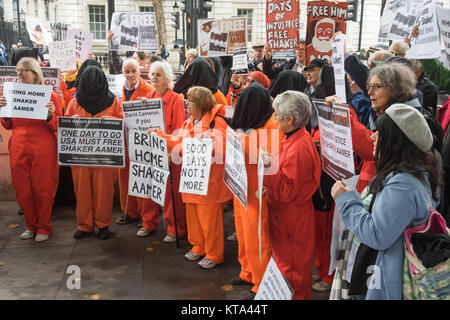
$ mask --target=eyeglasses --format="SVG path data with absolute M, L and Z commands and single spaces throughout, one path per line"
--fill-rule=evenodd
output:
M 20 69 L 16 69 L 17 74 L 18 73 L 23 72 L 33 71 L 29 69 L 24 69 L 18 68 Z
M 381 85 L 373 84 L 375 85 L 368 85 L 367 87 L 367 91 L 370 91 L 371 89 L 375 92 L 379 90 L 379 89 L 385 87 Z

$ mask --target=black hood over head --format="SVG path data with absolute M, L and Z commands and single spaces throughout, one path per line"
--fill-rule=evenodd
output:
M 209 63 L 203 58 L 197 57 L 189 66 L 182 76 L 177 82 L 174 87 L 174 91 L 178 93 L 186 95 L 188 89 L 194 86 L 202 86 L 210 89 L 213 94 L 217 92 L 218 88 L 218 77 L 211 67 Z

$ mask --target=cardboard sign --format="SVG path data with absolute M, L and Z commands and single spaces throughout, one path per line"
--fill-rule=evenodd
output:
M 436 10 L 437 10 L 437 14 L 440 32 L 444 44 L 445 54 L 445 59 L 442 59 L 446 62 L 445 64 L 448 68 L 450 61 L 450 9 L 440 8 L 442 7 L 437 7 Z
M 184 138 L 182 144 L 183 150 L 181 175 L 179 192 L 184 193 L 203 195 L 207 195 L 208 189 L 210 171 L 212 160 L 212 156 L 213 140 L 210 138 L 205 139 L 191 138 Z
M 15 118 L 21 118 L 46 120 L 48 115 L 48 109 L 46 106 L 50 100 L 52 88 L 49 86 L 29 84 L 14 82 L 5 82 L 3 88 L 3 95 L 6 99 L 7 105 L 0 109 L 0 117 Z
M 238 136 L 230 127 L 227 128 L 226 151 L 224 177 L 224 182 L 230 190 L 236 197 L 247 211 L 247 196 L 248 188 L 247 173 L 245 163 L 245 156 L 242 144 Z
M 41 68 L 44 78 L 43 85 L 52 86 L 53 91 L 58 91 L 60 88 L 60 78 L 59 76 L 60 72 L 58 68 Z M 18 82 L 17 72 L 15 66 L 9 66 L 5 67 L 0 67 L 0 93 L 4 83 L 9 82 Z
M 344 51 L 345 42 L 346 36 L 344 35 L 337 35 L 332 41 L 332 64 L 334 69 L 335 87 L 335 91 L 338 98 L 341 103 L 347 103 L 346 96 L 345 80 Z
M 234 49 L 247 48 L 247 17 L 235 17 L 237 18 L 214 19 L 198 19 L 198 40 L 199 56 L 232 56 Z
M 299 21 L 300 15 L 300 8 L 298 0 L 284 1 L 286 0 L 267 0 L 266 5 L 266 41 L 272 50 L 278 50 L 295 49 L 299 48 L 300 30 L 300 25 Z
M 161 98 L 155 99 L 150 99 L 145 102 L 140 101 L 136 101 L 122 102 L 122 107 L 125 125 L 129 129 L 133 128 L 142 131 L 146 131 L 149 129 L 160 129 L 165 131 L 164 113 L 163 106 L 163 102 Z
M 419 36 L 411 40 L 411 48 L 408 52 L 408 59 L 426 59 L 439 58 L 441 54 L 441 48 L 438 24 L 436 10 L 436 5 L 434 0 L 429 0 L 424 3 L 424 7 L 420 12 L 417 22 L 419 30 Z
M 64 117 L 58 117 L 58 165 L 71 165 L 95 167 L 125 167 L 125 162 L 123 124 L 123 120 L 118 119 L 80 118 Z
M 25 19 L 26 24 L 26 28 L 28 32 L 30 40 L 33 42 L 46 46 L 53 41 L 52 33 L 49 21 L 41 20 L 39 18 L 28 16 L 26 16 Z
M 306 61 L 305 65 L 309 64 L 311 60 L 318 58 L 326 61 L 331 64 L 332 49 L 331 46 L 332 36 L 339 31 L 346 35 L 346 30 L 347 2 L 315 1 L 309 1 L 307 7 L 307 16 L 308 18 L 306 40 Z
M 106 77 L 108 82 L 109 90 L 116 96 L 120 98 L 122 98 L 124 83 L 125 85 L 125 76 L 122 74 L 107 74 Z
M 91 52 L 93 39 L 94 36 L 93 33 L 81 29 L 71 28 L 67 30 L 66 40 L 75 40 L 76 60 L 82 63 L 88 58 L 88 54 Z
M 111 25 L 111 30 L 114 34 L 110 42 L 110 50 L 131 51 L 139 51 L 143 50 L 152 51 L 158 51 L 159 49 L 157 34 L 157 28 L 155 14 L 154 12 L 116 12 L 112 14 Z
M 273 257 L 271 257 L 267 266 L 263 277 L 260 284 L 254 300 L 292 300 L 294 292 L 289 284 L 279 269 Z
M 54 42 L 49 44 L 49 58 L 51 67 L 56 67 L 63 71 L 72 70 L 77 70 L 76 60 L 77 62 L 77 56 L 75 46 L 75 40 L 74 39 L 70 40 Z
M 332 108 L 328 107 L 324 100 L 312 99 L 312 100 L 318 111 L 322 165 L 323 170 L 328 173 L 331 177 L 337 181 L 350 178 L 354 175 L 354 165 L 350 118 L 350 113 L 348 105 L 338 104 L 333 104 Z
M 130 161 L 129 180 L 129 187 L 128 194 L 139 197 L 151 199 L 160 205 L 164 206 L 165 195 L 167 184 L 167 180 L 170 173 L 169 168 L 167 143 L 165 139 L 158 136 L 154 133 L 150 134 L 134 129 L 129 129 L 129 157 Z

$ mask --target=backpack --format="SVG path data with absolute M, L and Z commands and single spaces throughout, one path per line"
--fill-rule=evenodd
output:
M 418 256 L 411 241 L 415 235 L 434 234 L 450 235 L 450 231 L 446 226 L 445 220 L 432 206 L 430 201 L 429 215 L 428 219 L 422 224 L 418 226 L 408 228 L 403 232 L 404 240 L 404 248 L 405 254 L 403 270 L 403 300 L 450 300 L 450 257 L 443 261 L 432 267 L 427 268 Z

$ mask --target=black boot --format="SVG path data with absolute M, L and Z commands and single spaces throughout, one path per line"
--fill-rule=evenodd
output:
M 90 233 L 86 232 L 85 232 L 81 230 L 76 230 L 76 232 L 74 234 L 74 238 L 78 240 L 79 239 L 81 239 L 85 237 Z
M 100 239 L 105 240 L 109 238 L 110 233 L 108 227 L 103 227 L 105 228 L 99 228 L 98 231 L 98 235 Z
M 23 215 L 23 210 L 21 209 L 18 210 L 18 215 Z

